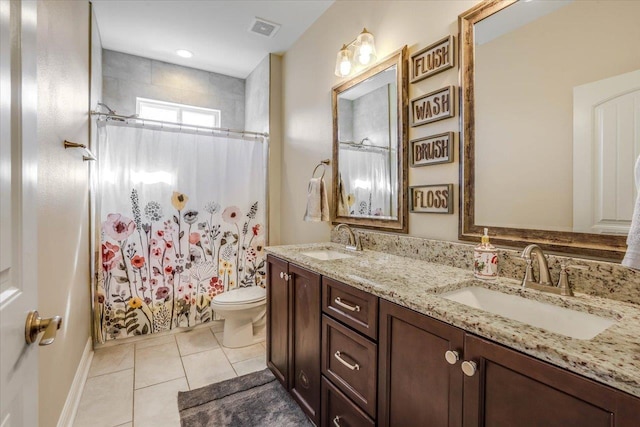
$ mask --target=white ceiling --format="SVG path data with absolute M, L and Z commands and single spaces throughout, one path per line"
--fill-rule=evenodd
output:
M 104 49 L 117 51 L 242 78 L 246 78 L 265 56 L 270 53 L 283 54 L 335 0 L 297 0 L 271 1 L 173 0 L 92 0 Z M 272 39 L 248 31 L 255 17 L 282 25 Z M 193 52 L 193 58 L 185 59 L 176 55 L 176 49 L 185 49 Z

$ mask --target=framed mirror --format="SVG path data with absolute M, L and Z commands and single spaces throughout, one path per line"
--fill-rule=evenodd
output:
M 332 89 L 333 125 L 333 202 L 332 222 L 345 223 L 361 227 L 408 233 L 407 208 L 407 114 L 408 103 L 407 48 L 406 46 L 374 65 Z
M 516 247 L 536 243 L 552 251 L 617 260 L 623 258 L 637 190 L 633 177 L 634 164 L 640 153 L 640 53 L 638 50 L 640 2 L 618 1 L 537 1 L 491 0 L 480 3 L 459 17 L 462 120 L 461 169 L 461 187 L 459 239 L 479 241 L 484 227 L 490 227 L 493 242 Z

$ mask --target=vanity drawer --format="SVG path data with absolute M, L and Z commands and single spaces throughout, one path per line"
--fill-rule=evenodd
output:
M 378 314 L 378 297 L 329 278 L 322 277 L 322 301 L 323 312 L 335 318 L 376 341 L 378 330 L 377 320 Z
M 364 412 L 329 381 L 323 376 L 321 385 L 322 391 L 322 406 L 321 427 L 375 427 L 375 422 Z
M 370 416 L 375 418 L 376 404 L 377 362 L 377 345 L 373 342 L 323 314 L 322 323 L 322 373 L 329 379 L 344 393 L 355 402 Z

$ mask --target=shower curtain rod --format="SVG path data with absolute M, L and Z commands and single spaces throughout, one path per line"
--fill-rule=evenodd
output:
M 183 128 L 193 130 L 204 130 L 212 132 L 225 133 L 229 134 L 232 133 L 237 134 L 259 136 L 267 138 L 270 134 L 265 133 L 241 130 L 237 130 L 225 128 L 210 127 L 187 125 L 179 123 L 147 119 L 140 118 L 133 116 L 125 116 L 111 113 L 107 113 L 91 110 L 90 113 L 93 116 L 105 117 L 106 119 L 110 119 L 121 122 L 126 122 L 130 120 L 141 122 L 144 127 L 144 123 L 151 123 L 158 124 L 161 126 L 165 125 L 177 127 L 181 129 Z

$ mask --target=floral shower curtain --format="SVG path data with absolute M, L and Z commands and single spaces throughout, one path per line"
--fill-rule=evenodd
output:
M 210 306 L 211 299 L 218 294 L 239 287 L 264 286 L 265 274 L 265 170 L 266 145 L 262 139 L 244 139 L 183 132 L 100 121 L 99 130 L 97 198 L 100 224 L 100 265 L 94 306 L 100 341 L 129 336 L 149 334 L 210 321 L 214 316 Z

